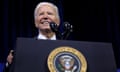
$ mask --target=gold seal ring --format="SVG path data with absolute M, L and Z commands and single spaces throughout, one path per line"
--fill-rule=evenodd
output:
M 87 62 L 84 56 L 81 52 L 74 48 L 66 46 L 61 46 L 63 47 L 58 47 L 56 48 L 49 54 L 47 62 L 49 70 L 51 71 L 49 72 L 57 72 L 55 64 L 56 55 L 58 58 L 58 54 L 62 53 L 63 54 L 67 53 L 66 52 L 70 54 L 75 55 L 78 59 L 81 65 L 82 66 L 78 66 L 81 67 L 78 69 L 81 69 L 77 72 L 86 72 L 87 70 Z M 78 63 L 78 65 L 79 65 L 79 64 Z

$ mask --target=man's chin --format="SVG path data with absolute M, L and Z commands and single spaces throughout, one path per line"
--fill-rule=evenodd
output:
M 51 30 L 51 28 L 41 28 L 43 29 L 39 29 L 42 30 Z

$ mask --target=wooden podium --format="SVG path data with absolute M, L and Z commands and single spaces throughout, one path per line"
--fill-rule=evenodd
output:
M 36 40 L 32 38 L 17 38 L 16 44 L 16 48 L 15 53 L 13 64 L 11 68 L 10 72 L 12 71 L 13 72 L 50 72 L 47 65 L 47 60 L 48 56 L 52 50 L 53 52 L 53 50 L 58 47 L 65 46 L 73 47 L 74 48 L 81 52 L 83 54 L 87 61 L 87 71 L 85 72 L 116 72 L 116 67 L 114 55 L 112 47 L 112 44 L 110 43 L 94 42 L 77 41 L 73 41 L 59 40 Z

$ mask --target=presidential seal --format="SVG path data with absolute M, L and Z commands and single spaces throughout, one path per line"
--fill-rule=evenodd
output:
M 51 72 L 86 72 L 87 70 L 87 62 L 83 54 L 79 51 L 74 48 L 65 46 L 60 47 L 56 48 L 49 54 L 47 62 L 48 63 L 48 67 L 50 71 Z

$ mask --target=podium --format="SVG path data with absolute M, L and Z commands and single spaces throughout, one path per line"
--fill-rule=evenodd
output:
M 12 72 L 50 72 L 47 65 L 47 60 L 49 55 L 55 48 L 63 46 L 68 46 L 74 48 L 79 51 L 83 54 L 87 62 L 87 71 L 85 72 L 116 72 L 116 65 L 113 51 L 112 46 L 112 44 L 110 43 L 94 42 L 78 41 L 74 41 L 58 40 L 37 40 L 33 38 L 17 38 L 16 44 L 16 48 L 14 58 L 13 64 L 11 68 Z

